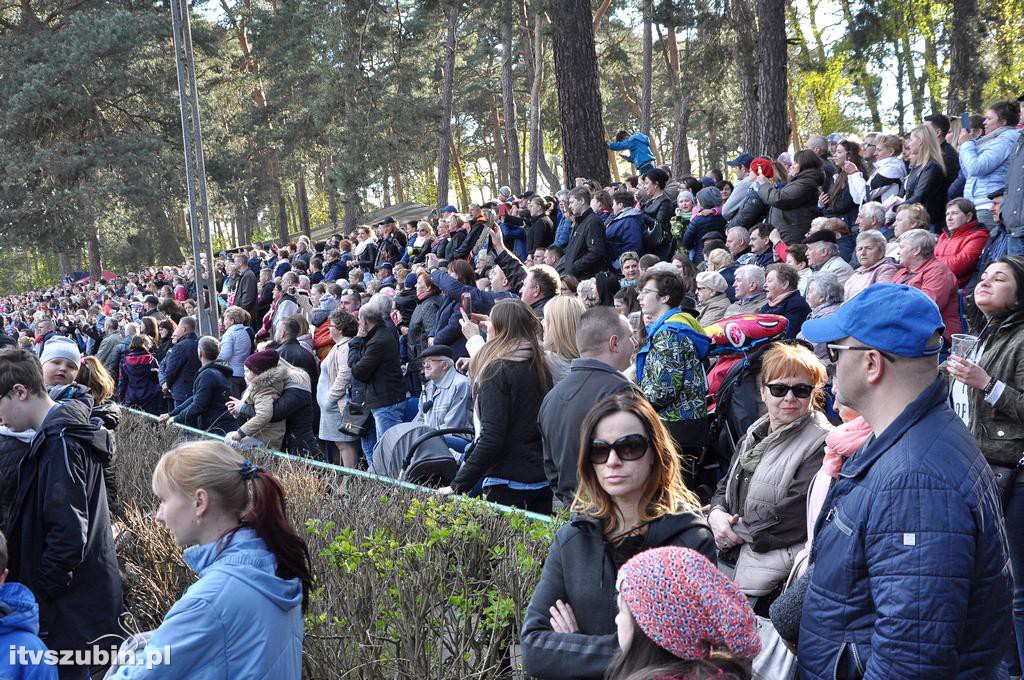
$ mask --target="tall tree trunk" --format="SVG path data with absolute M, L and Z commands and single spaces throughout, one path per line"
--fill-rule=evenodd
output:
M 950 54 L 949 87 L 946 111 L 953 115 L 966 111 L 979 111 L 982 106 L 982 87 L 985 81 L 984 74 L 981 73 L 978 46 L 981 41 L 978 20 L 978 0 L 953 0 L 952 4 L 954 20 L 950 22 Z
M 289 241 L 290 232 L 287 207 L 282 186 L 279 180 L 275 175 L 271 180 L 272 185 L 271 189 L 274 203 L 276 210 L 278 234 L 278 239 L 281 245 L 286 245 Z
M 641 117 L 640 124 L 641 132 L 647 136 L 651 136 L 653 59 L 653 37 L 652 33 L 653 13 L 652 0 L 643 0 L 643 30 L 641 94 Z
M 894 51 L 896 56 L 897 66 L 896 81 L 897 79 L 897 118 L 899 134 L 903 135 L 905 131 L 905 118 L 906 114 L 905 91 L 904 87 L 906 80 L 906 66 L 902 51 L 898 43 Z M 914 120 L 920 120 L 919 118 Z
M 556 87 L 558 92 L 560 127 L 562 141 L 565 176 L 570 183 L 574 177 L 585 177 L 596 180 L 601 186 L 610 182 L 607 159 L 595 41 L 593 33 L 593 19 L 589 0 L 558 0 L 550 4 L 552 24 Z
M 758 49 L 760 56 L 758 87 L 760 98 L 759 112 L 760 152 L 773 158 L 786 149 L 790 127 L 787 115 L 787 52 L 785 10 L 785 0 L 756 0 L 759 31 L 758 40 Z
M 543 48 L 544 44 L 542 37 L 543 15 L 539 10 L 535 15 L 535 21 L 532 36 L 532 71 L 531 76 L 529 152 L 527 189 L 531 191 L 537 191 L 538 169 L 539 160 L 543 153 L 543 139 L 541 127 L 541 92 L 543 80 L 544 52 Z
M 391 168 L 393 175 L 396 203 L 404 203 L 406 199 L 404 184 L 402 180 L 402 172 L 401 161 L 397 155 L 393 157 Z
M 879 131 L 882 125 L 877 94 L 874 87 L 867 69 L 867 60 L 864 49 L 865 45 L 864 33 L 856 28 L 854 24 L 854 19 L 849 0 L 841 0 L 842 11 L 847 24 L 847 32 L 851 41 L 853 60 L 849 63 L 863 92 L 872 121 L 872 128 Z
M 360 201 L 358 191 L 354 188 L 346 188 L 345 195 L 344 226 L 345 233 L 349 234 L 355 231 L 360 213 Z
M 492 136 L 494 151 L 494 155 L 497 167 L 497 178 L 498 186 L 509 185 L 508 170 L 508 159 L 504 142 L 504 137 L 498 103 L 495 101 L 491 110 Z
M 300 229 L 302 233 L 308 237 L 311 237 L 311 227 L 309 214 L 308 195 L 305 180 L 304 169 L 300 168 L 300 171 L 295 183 L 296 200 Z
M 799 129 L 798 116 L 792 91 L 791 90 L 787 97 L 788 112 L 791 130 L 791 141 L 792 147 L 796 150 L 800 150 L 802 146 Z
M 736 34 L 736 39 L 733 47 L 741 107 L 741 146 L 744 151 L 754 154 L 761 150 L 760 126 L 759 122 L 758 67 L 757 50 L 752 48 L 757 42 L 757 22 L 752 0 L 732 0 L 730 14 Z
M 159 258 L 159 262 L 163 264 L 169 264 L 181 262 L 183 258 L 176 230 L 163 206 L 156 202 L 148 202 L 146 208 L 150 221 L 154 228 L 156 235 L 157 254 Z
M 386 169 L 382 171 L 382 201 L 383 207 L 389 207 L 392 205 L 390 188 L 390 177 L 389 173 Z
M 453 139 L 452 150 L 453 160 L 457 181 L 460 205 L 465 209 L 469 206 L 470 200 L 464 173 L 460 150 L 458 145 Z
M 689 91 L 677 100 L 676 107 L 675 134 L 673 145 L 672 167 L 674 176 L 683 177 L 691 174 L 691 161 L 687 137 L 689 122 L 692 110 L 691 105 L 691 96 Z
M 512 194 L 518 196 L 522 191 L 522 168 L 519 155 L 519 141 L 517 127 L 517 114 L 514 95 L 513 80 L 513 59 L 514 51 L 512 23 L 513 11 L 512 0 L 501 0 L 500 16 L 505 18 L 500 24 L 500 34 L 502 46 L 502 54 L 500 74 L 508 166 L 509 184 Z
M 102 267 L 98 229 L 96 223 L 92 222 L 90 226 L 88 238 L 88 249 L 89 269 L 92 282 L 98 282 L 102 274 Z
M 941 65 L 938 56 L 935 37 L 936 33 L 936 28 L 929 12 L 926 10 L 919 12 L 921 29 L 925 49 L 924 56 L 924 78 L 929 90 L 929 100 L 932 112 L 941 112 L 942 108 L 941 85 Z
M 438 158 L 437 207 L 442 207 L 448 204 L 450 173 L 450 150 L 452 146 L 452 133 L 451 128 L 453 101 L 455 61 L 456 32 L 460 3 L 454 1 L 447 7 L 447 28 L 443 69 L 441 97 L 441 119 Z
M 903 21 L 899 44 L 902 49 L 903 63 L 906 69 L 907 80 L 910 93 L 913 116 L 915 121 L 922 120 L 924 115 L 923 108 L 922 83 L 919 83 L 915 70 L 909 34 L 910 30 L 909 23 L 906 19 L 906 10 L 902 9 L 902 15 Z
M 549 193 L 553 194 L 562 189 L 560 180 L 556 173 L 551 168 L 545 155 L 541 152 L 538 157 L 538 165 L 541 172 L 544 177 L 547 184 Z

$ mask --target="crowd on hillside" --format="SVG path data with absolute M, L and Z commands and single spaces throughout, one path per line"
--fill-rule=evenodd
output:
M 52 649 L 79 649 L 116 629 L 123 599 L 114 543 L 120 511 L 114 472 L 124 452 L 111 445 L 124 406 L 217 435 L 224 441 L 187 444 L 165 454 L 153 477 L 159 513 L 199 577 L 150 640 L 171 647 L 177 667 L 155 671 L 123 665 L 113 677 L 263 677 L 298 678 L 310 569 L 304 542 L 286 520 L 280 483 L 246 459 L 246 451 L 266 448 L 371 471 L 544 514 L 568 508 L 526 615 L 520 641 L 525 672 L 538 678 L 1004 678 L 1020 676 L 1024 644 L 1024 583 L 1013 584 L 1010 572 L 1024 570 L 1024 491 L 1024 425 L 1024 141 L 1017 102 L 997 102 L 981 117 L 929 116 L 906 135 L 811 135 L 804 148 L 772 158 L 740 153 L 723 172 L 678 177 L 657 162 L 645 135 L 622 130 L 609 145 L 633 165 L 637 174 L 607 187 L 582 177 L 553 197 L 501 188 L 492 202 L 442 208 L 405 225 L 392 218 L 323 240 L 252 244 L 203 263 L 214 275 L 216 294 L 200 303 L 192 265 L 162 266 L 104 281 L 76 283 L 0 298 L 0 502 L 0 640 L 41 638 Z M 217 304 L 221 327 L 217 337 L 197 333 L 199 304 Z M 60 678 L 89 677 L 82 666 L 60 666 Z

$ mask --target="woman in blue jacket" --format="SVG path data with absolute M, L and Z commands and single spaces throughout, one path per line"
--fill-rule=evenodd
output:
M 237 306 L 231 306 L 223 313 L 225 331 L 222 335 L 218 360 L 231 368 L 232 396 L 239 398 L 245 389 L 244 362 L 255 350 L 253 342 L 255 336 L 251 332 L 250 327 L 251 317 L 245 309 Z
M 992 201 L 988 196 L 998 189 L 1005 187 L 1010 155 L 1020 134 L 1016 127 L 1020 119 L 1020 108 L 1016 102 L 1007 101 L 993 104 L 989 109 L 985 118 L 984 128 L 985 134 L 975 140 L 970 139 L 971 131 L 963 130 L 960 136 L 959 157 L 962 169 L 966 176 L 963 197 L 972 201 L 977 211 L 977 219 L 991 231 L 996 225 L 991 211 Z
M 170 664 L 124 666 L 117 670 L 113 680 L 173 678 L 190 678 L 194 680 L 233 680 L 237 678 L 274 678 L 280 680 L 300 680 L 302 667 L 303 619 L 312 578 L 308 547 L 286 518 L 284 492 L 278 480 L 221 442 L 205 441 L 182 444 L 163 455 L 153 473 L 152 486 L 161 503 L 155 519 L 168 527 L 177 544 L 185 546 L 184 560 L 200 577 L 171 608 L 161 624 L 152 634 L 147 646 L 157 650 L 170 649 Z

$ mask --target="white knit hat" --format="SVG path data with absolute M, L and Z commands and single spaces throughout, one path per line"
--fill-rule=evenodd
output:
M 82 359 L 77 343 L 73 340 L 64 336 L 54 336 L 45 342 L 40 358 L 41 365 L 53 360 L 61 358 L 66 359 L 74 363 L 77 367 L 81 367 Z
M 725 278 L 717 271 L 705 271 L 697 274 L 696 279 L 697 286 L 705 287 L 719 293 L 723 293 L 728 289 L 728 284 Z

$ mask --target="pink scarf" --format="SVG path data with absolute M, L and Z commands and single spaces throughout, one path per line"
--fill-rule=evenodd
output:
M 828 434 L 825 441 L 825 452 L 822 467 L 822 471 L 833 478 L 837 478 L 846 459 L 855 453 L 872 433 L 871 427 L 861 415 L 854 419 L 841 425 Z

